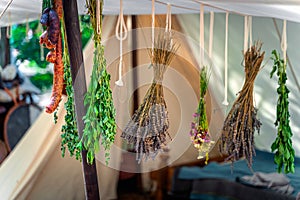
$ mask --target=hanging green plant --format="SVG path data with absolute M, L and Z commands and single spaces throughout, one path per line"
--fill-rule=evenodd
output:
M 83 132 L 82 140 L 84 148 L 87 150 L 87 162 L 92 164 L 95 157 L 95 153 L 99 151 L 99 140 L 102 139 L 101 143 L 106 151 L 105 155 L 106 159 L 106 164 L 108 164 L 109 158 L 109 150 L 114 141 L 116 132 L 115 111 L 113 103 L 112 92 L 110 86 L 110 76 L 106 69 L 106 61 L 104 55 L 104 47 L 101 43 L 102 15 L 103 5 L 103 1 L 101 0 L 99 6 L 96 0 L 87 0 L 86 3 L 91 19 L 92 25 L 94 32 L 94 36 L 93 38 L 95 46 L 94 57 L 93 62 L 94 62 L 92 71 L 91 80 L 89 87 L 85 97 L 84 104 L 88 106 L 86 115 L 83 117 L 85 125 Z
M 168 136 L 170 137 L 168 132 L 169 122 L 167 108 L 164 96 L 162 82 L 164 73 L 174 57 L 178 47 L 172 40 L 171 33 L 165 33 L 158 36 L 158 37 L 154 42 L 154 48 L 149 50 L 149 54 L 151 59 L 151 66 L 154 72 L 154 79 L 144 98 L 142 103 L 135 112 L 126 126 L 121 136 L 123 138 L 129 143 L 134 145 L 136 153 L 136 159 L 140 162 L 143 158 L 148 159 L 149 157 L 154 158 L 164 145 Z
M 295 152 L 292 146 L 292 136 L 293 134 L 289 124 L 290 123 L 289 116 L 290 118 L 289 109 L 289 105 L 288 96 L 289 90 L 286 85 L 287 78 L 286 71 L 286 65 L 283 59 L 280 58 L 280 56 L 276 50 L 272 50 L 272 55 L 273 55 L 272 59 L 274 62 L 273 69 L 270 74 L 271 79 L 277 70 L 278 82 L 277 94 L 279 95 L 277 103 L 277 114 L 276 118 L 275 125 L 278 129 L 277 136 L 276 140 L 273 143 L 271 147 L 272 152 L 276 151 L 275 152 L 274 161 L 278 166 L 277 170 L 280 174 L 284 167 L 284 173 L 294 173 L 295 169 L 294 162 Z
M 202 159 L 203 157 L 203 152 L 205 155 L 206 159 L 205 163 L 207 164 L 208 160 L 208 152 L 211 146 L 215 142 L 210 139 L 209 131 L 209 127 L 207 118 L 206 109 L 205 97 L 208 87 L 209 80 L 210 76 L 210 72 L 208 70 L 206 66 L 203 66 L 200 72 L 200 97 L 197 111 L 193 114 L 194 120 L 191 124 L 191 129 L 190 134 L 192 142 L 193 140 L 194 147 L 198 149 L 199 154 L 198 159 Z
M 257 118 L 257 110 L 253 104 L 253 96 L 254 82 L 257 75 L 261 68 L 261 64 L 263 60 L 265 52 L 261 52 L 261 43 L 257 42 L 257 43 L 249 48 L 244 55 L 245 67 L 245 81 L 241 91 L 240 92 L 225 120 L 222 130 L 220 147 L 220 151 L 229 157 L 225 158 L 233 162 L 239 160 L 241 156 L 246 158 L 249 168 L 253 167 L 252 166 L 252 159 L 255 154 L 254 141 L 254 136 L 255 128 L 259 133 L 261 122 Z
M 64 68 L 64 72 L 65 88 L 67 96 L 67 100 L 64 105 L 66 112 L 64 119 L 65 119 L 65 123 L 62 127 L 61 132 L 62 132 L 61 137 L 61 144 L 62 158 L 63 156 L 64 158 L 66 149 L 68 149 L 70 156 L 75 156 L 76 159 L 81 161 L 81 157 L 82 145 L 81 141 L 79 137 L 78 132 L 76 120 L 76 116 L 74 98 L 74 89 L 73 91 L 71 72 L 70 63 L 67 46 L 65 38 L 65 34 L 63 34 L 64 44 L 64 51 L 63 58 Z

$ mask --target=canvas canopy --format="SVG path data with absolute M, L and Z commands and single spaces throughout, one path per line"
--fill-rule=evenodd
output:
M 245 0 L 226 0 L 228 1 L 220 0 L 161 0 L 156 2 L 155 6 L 156 8 L 155 12 L 158 14 L 166 13 L 166 4 L 170 3 L 173 7 L 171 12 L 175 14 L 192 13 L 198 13 L 200 4 L 206 5 L 204 10 L 209 11 L 211 10 L 221 12 L 228 11 L 232 13 L 237 13 L 242 15 L 246 15 L 268 17 L 278 18 L 296 22 L 300 22 L 300 3 L 296 0 L 288 0 L 284 1 L 278 0 L 255 0 L 251 1 Z M 37 19 L 38 19 L 41 13 L 41 4 L 42 0 L 33 0 L 29 2 L 26 0 L 12 0 L 12 2 L 0 21 L 0 26 L 5 26 L 18 23 L 23 23 Z M 123 0 L 124 14 L 127 15 L 132 15 L 151 14 L 151 0 Z M 120 4 L 120 0 L 104 0 L 104 15 L 117 15 L 119 12 Z M 84 0 L 77 0 L 80 15 L 87 12 Z M 2 0 L 0 3 L 0 12 L 2 12 L 6 6 L 11 0 Z
M 228 108 L 220 106 L 223 100 L 224 50 L 225 20 L 224 10 L 234 14 L 229 17 L 229 103 L 232 103 L 243 82 L 244 73 L 241 66 L 243 43 L 243 15 L 261 16 L 253 19 L 253 39 L 261 39 L 264 43 L 264 49 L 269 57 L 272 49 L 280 49 L 280 40 L 276 32 L 272 18 L 285 19 L 289 20 L 287 29 L 288 37 L 288 52 L 291 63 L 297 63 L 298 53 L 291 49 L 298 49 L 300 25 L 294 22 L 300 22 L 300 14 L 295 11 L 300 10 L 299 1 L 221 1 L 168 0 L 156 1 L 156 14 L 165 13 L 167 2 L 172 4 L 172 13 L 184 13 L 189 15 L 177 15 L 178 23 L 172 27 L 188 36 L 181 47 L 179 55 L 188 61 L 191 66 L 187 66 L 185 62 L 176 61 L 177 65 L 171 66 L 187 79 L 188 85 L 180 84 L 177 74 L 170 70 L 166 76 L 166 84 L 170 87 L 166 90 L 167 102 L 171 112 L 170 116 L 173 123 L 171 130 L 175 134 L 187 135 L 192 115 L 197 105 L 197 97 L 187 95 L 192 91 L 197 91 L 197 83 L 195 73 L 199 46 L 195 45 L 199 37 L 199 15 L 191 14 L 199 12 L 200 3 L 204 3 L 206 11 L 214 10 L 220 12 L 215 17 L 215 26 L 213 56 L 213 81 L 210 86 L 213 103 L 209 118 L 215 123 L 211 131 L 217 132 L 221 130 L 223 117 Z M 59 128 L 55 126 L 56 131 L 52 131 L 53 126 L 49 116 L 40 118 L 47 126 L 40 136 L 41 142 L 47 143 L 50 150 L 41 152 L 35 149 L 35 155 L 31 158 L 33 163 L 27 163 L 29 167 L 21 171 L 25 174 L 16 174 L 7 186 L 12 188 L 0 190 L 8 197 L 33 197 L 37 198 L 47 193 L 50 199 L 55 199 L 55 192 L 60 190 L 52 186 L 51 191 L 46 189 L 50 179 L 54 182 L 51 169 L 55 162 L 48 156 L 54 151 L 57 159 L 59 153 L 59 136 L 47 142 L 47 134 L 59 134 Z M 263 123 L 261 135 L 256 137 L 255 141 L 258 148 L 270 151 L 270 145 L 274 140 L 277 131 L 274 126 L 276 98 L 276 80 L 269 80 L 269 74 L 271 62 L 269 62 L 258 77 L 255 85 L 256 91 L 256 104 L 259 109 L 259 114 Z M 32 0 L 29 6 L 27 0 L 13 0 L 11 5 L 0 20 L 0 26 L 4 26 L 28 21 L 39 18 L 41 10 L 41 0 Z M 294 134 L 293 142 L 298 158 L 300 153 L 299 140 L 299 133 L 300 128 L 296 120 L 300 118 L 298 110 L 299 91 L 296 85 L 297 80 L 290 78 L 287 84 L 291 91 L 290 99 L 291 121 Z M 103 37 L 110 42 L 106 44 L 106 58 L 110 64 L 109 71 L 112 75 L 112 86 L 117 77 L 117 68 L 118 52 L 115 47 L 119 44 L 117 40 L 108 38 L 113 37 L 116 19 L 111 17 L 111 23 L 107 24 L 105 31 L 107 35 Z M 124 14 L 151 14 L 151 0 L 124 0 Z M 183 156 L 177 160 L 179 150 L 171 146 L 170 159 L 179 163 L 195 160 L 197 153 L 187 140 L 179 140 L 175 138 L 171 144 L 190 145 Z M 147 70 L 148 53 L 144 51 L 139 54 L 139 64 L 145 67 L 137 73 L 141 86 L 140 100 L 147 89 L 147 83 L 152 80 Z M 106 0 L 103 12 L 108 15 L 117 15 L 119 11 L 119 0 Z M 8 167 L 18 162 L 17 157 L 8 159 L 0 169 L 1 181 L 5 186 L 6 174 L 13 170 Z M 86 73 L 90 74 L 92 63 L 93 49 L 91 44 L 85 54 L 89 57 L 85 61 Z M 118 151 L 109 166 L 114 168 L 120 165 L 120 154 L 117 144 L 112 151 Z M 146 27 L 150 27 L 150 16 L 139 16 L 139 23 Z M 123 127 L 129 119 L 129 113 L 124 113 L 118 117 L 119 122 Z M 86 13 L 85 0 L 78 0 L 79 13 Z M 74 174 L 68 174 L 71 170 L 65 170 L 63 175 L 77 176 L 81 168 L 77 165 Z M 122 99 L 117 100 L 116 109 L 128 107 Z M 105 179 L 113 177 L 114 181 L 119 176 L 114 173 L 101 173 L 101 175 L 106 174 Z M 47 163 L 39 162 L 36 170 L 30 169 L 37 159 L 41 161 L 49 159 Z M 183 91 L 188 93 L 179 94 L 183 98 L 178 100 L 174 99 L 174 93 Z M 25 139 L 33 146 L 34 141 L 29 137 L 37 133 L 31 132 Z M 130 58 L 125 58 L 127 63 L 125 72 L 130 72 Z M 130 83 L 132 76 L 128 73 L 123 78 Z M 209 20 L 205 17 L 205 29 L 208 33 Z M 130 51 L 130 43 L 128 42 L 125 50 L 124 55 Z M 72 188 L 68 188 L 63 195 L 72 194 Z M 0 1 L 1 11 L 8 1 Z M 179 131 L 177 126 L 180 122 L 186 125 Z M 118 95 L 123 92 L 114 88 L 114 95 Z M 291 68 L 287 68 L 288 77 L 292 76 Z M 281 30 L 281 20 L 275 20 L 278 25 Z M 113 187 L 101 187 L 102 192 Z M 26 184 L 27 180 L 32 180 L 26 187 L 21 184 Z M 140 44 L 146 37 L 140 36 Z M 181 110 L 176 109 L 178 105 L 183 106 Z M 76 182 L 81 187 L 81 179 Z M 296 66 L 296 74 L 299 74 L 299 70 Z M 22 147 L 30 151 L 27 145 Z M 79 195 L 83 196 L 83 192 L 79 190 Z M 96 160 L 102 160 L 99 155 Z M 32 174 L 26 175 L 27 170 Z M 62 164 L 61 167 L 70 165 Z M 16 160 L 10 164 L 10 160 Z M 44 174 L 40 173 L 42 169 Z

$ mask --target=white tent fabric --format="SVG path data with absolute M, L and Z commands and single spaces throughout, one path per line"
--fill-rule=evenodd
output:
M 39 143 L 39 148 L 47 141 L 46 150 L 39 152 L 40 149 L 35 149 L 33 154 L 22 158 L 23 151 L 19 150 L 11 154 L 10 158 L 0 167 L 0 183 L 10 188 L 0 187 L 0 195 L 7 195 L 2 197 L 13 198 L 18 192 L 23 191 L 23 194 L 29 194 L 37 200 L 39 196 L 33 191 L 47 191 L 35 184 L 36 189 L 26 192 L 29 186 L 27 181 L 30 176 L 34 180 L 35 176 L 40 173 L 48 157 L 58 146 L 59 139 L 57 137 L 49 139 L 48 133 L 60 131 L 57 127 L 53 125 L 50 118 L 44 116 L 38 122 L 42 125 L 47 132 L 41 134 L 38 128 L 32 127 L 33 132 L 19 145 L 24 147 L 27 152 L 28 146 L 32 147 Z M 297 52 L 290 52 L 291 49 L 297 49 L 300 42 L 297 34 L 300 30 L 300 26 L 296 22 L 300 22 L 300 14 L 294 11 L 300 9 L 299 1 L 257 1 L 226 1 L 218 0 L 212 1 L 182 0 L 156 1 L 156 13 L 165 13 L 167 3 L 173 4 L 172 13 L 194 13 L 198 12 L 200 2 L 206 4 L 206 10 L 214 10 L 222 12 L 226 10 L 237 14 L 279 18 L 294 21 L 288 23 L 288 40 L 289 44 L 288 49 L 292 61 L 296 62 L 297 56 Z M 263 134 L 255 139 L 259 148 L 267 150 L 274 138 L 276 131 L 273 124 L 276 100 L 276 94 L 271 94 L 272 90 L 268 88 L 276 88 L 275 80 L 273 86 L 268 78 L 268 70 L 263 71 L 264 78 L 258 79 L 256 85 L 262 85 L 256 88 L 256 92 L 260 95 L 256 95 L 256 103 L 261 110 L 259 111 L 262 120 L 267 122 L 263 127 Z M 243 70 L 239 68 L 241 61 L 241 53 L 243 41 L 243 18 L 236 15 L 230 15 L 229 42 L 230 46 L 229 55 L 229 65 L 238 67 L 230 68 L 229 75 L 230 100 L 232 101 L 239 88 L 243 82 Z M 41 0 L 32 0 L 29 5 L 27 0 L 14 0 L 8 10 L 0 20 L 0 26 L 4 26 L 28 21 L 39 18 L 41 5 Z M 258 38 L 264 41 L 267 53 L 274 48 L 280 49 L 280 43 L 276 35 L 272 21 L 268 18 L 254 18 L 254 39 Z M 213 62 L 216 67 L 215 75 L 220 82 L 223 78 L 223 70 L 224 18 L 221 14 L 216 17 L 214 48 L 214 57 Z M 151 0 L 124 0 L 124 14 L 149 14 L 151 10 Z M 299 117 L 297 106 L 297 101 L 299 93 L 294 83 L 290 81 L 292 109 L 291 113 L 294 120 L 292 120 L 295 142 L 299 143 L 299 136 L 296 135 L 300 129 L 296 121 Z M 197 23 L 198 15 L 183 15 L 179 18 L 182 27 L 190 37 L 197 41 L 199 27 L 192 25 Z M 116 15 L 119 11 L 119 0 L 107 0 L 105 3 L 104 12 L 108 15 Z M 188 149 L 186 153 L 179 162 L 187 162 L 196 157 L 194 149 Z M 192 113 L 197 102 L 194 97 L 189 97 L 186 104 Z M 16 169 L 16 163 L 21 162 L 17 159 L 30 160 L 22 170 Z M 115 45 L 111 44 L 106 50 L 110 48 L 114 50 L 114 54 L 107 58 L 111 62 L 118 57 L 118 51 L 115 51 Z M 218 100 L 223 93 L 219 91 L 220 85 L 216 84 L 216 90 L 214 91 L 215 99 L 220 103 Z M 78 1 L 80 13 L 86 13 L 83 0 Z M 182 53 L 182 57 L 192 57 L 198 55 L 188 51 Z M 117 177 L 116 172 L 105 172 L 116 180 Z M 1 12 L 8 0 L 0 1 L 0 6 Z M 216 122 L 221 122 L 222 119 L 218 119 L 216 114 L 210 118 Z M 137 75 L 149 79 L 149 75 L 142 72 Z M 120 155 L 116 155 L 118 159 L 114 160 L 115 164 L 120 164 Z M 145 52 L 139 55 L 139 59 L 143 59 L 147 55 Z M 220 108 L 213 107 L 212 113 L 217 113 Z M 297 157 L 300 151 L 299 146 L 295 146 Z M 191 76 L 186 75 L 191 81 L 195 74 L 191 73 Z M 190 118 L 184 118 L 180 120 L 191 121 L 191 115 Z M 140 61 L 140 64 L 146 65 L 147 61 Z M 10 175 L 12 170 L 15 174 L 13 178 Z M 221 126 L 214 127 L 217 132 Z M 38 183 L 47 183 L 46 179 Z M 165 79 L 170 83 L 173 79 Z M 120 122 L 123 126 L 127 121 Z M 92 50 L 89 50 L 90 55 L 93 55 Z M 179 134 L 187 134 L 187 132 L 180 132 Z M 172 98 L 172 91 L 168 93 Z M 273 136 L 269 137 L 271 132 L 273 132 Z M 116 79 L 116 74 L 111 76 Z M 191 65 L 197 65 L 195 61 Z M 208 21 L 206 16 L 206 26 Z M 111 70 L 116 72 L 116 68 Z M 177 105 L 175 100 L 173 105 Z M 127 112 L 124 117 L 128 117 Z M 185 125 L 187 130 L 189 125 Z M 32 136 L 36 140 L 31 140 Z M 192 48 L 194 52 L 196 47 Z M 182 67 L 181 70 L 187 70 Z M 92 68 L 86 68 L 87 71 Z M 144 87 L 142 91 L 148 87 Z M 37 183 L 34 181 L 31 184 Z M 110 191 L 113 197 L 113 192 Z M 172 108 L 176 110 L 175 106 Z M 19 156 L 12 156 L 16 154 Z
M 156 8 L 155 12 L 158 14 L 166 13 L 166 6 L 169 2 L 172 6 L 172 13 L 176 14 L 191 13 L 198 13 L 200 9 L 200 4 L 204 4 L 206 11 L 212 10 L 221 12 L 228 11 L 232 13 L 237 13 L 242 15 L 246 15 L 278 18 L 296 22 L 300 22 L 300 2 L 297 0 L 287 0 L 283 1 L 279 0 L 254 0 L 252 1 L 246 0 L 172 0 L 156 0 Z M 3 16 L 0 20 L 0 27 L 33 20 L 38 19 L 41 14 L 41 4 L 42 0 L 31 0 L 29 4 L 27 0 L 13 0 L 11 4 Z M 151 0 L 123 0 L 124 15 L 132 15 L 151 14 Z M 117 15 L 119 11 L 120 0 L 104 0 L 104 15 Z M 80 15 L 86 13 L 85 0 L 77 0 Z M 4 10 L 5 7 L 10 0 L 2 0 L 0 3 L 0 12 Z

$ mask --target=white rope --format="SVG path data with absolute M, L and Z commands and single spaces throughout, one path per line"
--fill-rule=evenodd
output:
M 249 47 L 250 49 L 251 51 L 251 46 L 253 42 L 252 39 L 252 16 L 245 16 L 244 19 L 244 55 Z
M 123 13 L 123 2 L 124 1 L 120 0 L 120 11 L 116 27 L 115 32 L 116 37 L 120 42 L 120 59 L 118 67 L 118 73 L 119 79 L 114 83 L 118 86 L 123 86 L 124 84 L 122 78 L 123 57 L 123 39 L 124 41 L 127 37 L 127 28 L 124 20 Z M 123 32 L 123 28 L 124 30 L 124 35 Z
M 152 42 L 151 40 L 152 46 L 152 57 L 153 55 L 154 47 L 155 31 L 154 33 L 155 29 L 154 31 L 155 27 L 155 0 L 152 0 L 152 26 L 151 24 L 152 36 L 151 38 Z
M 213 42 L 214 28 L 214 13 L 212 10 L 210 13 L 210 22 L 209 37 L 209 58 L 212 59 Z
M 28 43 L 29 39 L 28 35 L 29 29 L 29 23 L 28 18 L 27 16 L 26 23 L 26 35 L 25 39 Z M 39 24 L 40 24 L 40 23 L 39 22 Z
M 221 103 L 226 106 L 229 104 L 228 101 L 228 24 L 229 12 L 226 12 L 226 25 L 225 30 L 226 28 L 225 33 L 225 57 L 224 55 L 225 59 L 225 79 L 224 83 L 225 81 L 224 88 L 224 101 Z
M 200 66 L 202 67 L 204 64 L 204 48 L 205 50 L 204 43 L 204 6 L 202 3 L 200 6 L 200 36 L 199 40 L 200 50 Z
M 96 0 L 96 32 L 99 36 L 101 33 L 101 25 L 100 21 L 101 23 L 101 19 L 100 8 L 101 10 L 100 6 L 101 2 L 100 1 L 102 0 Z
M 283 52 L 283 59 L 285 64 L 286 64 L 286 60 L 287 46 L 287 35 L 286 24 L 286 20 L 283 20 L 283 26 L 282 33 L 281 44 L 281 48 Z
M 244 49 L 243 53 L 245 54 L 248 48 L 248 43 L 249 35 L 248 37 L 249 32 L 248 27 L 249 29 L 248 22 L 248 16 L 244 16 Z
M 171 5 L 169 2 L 167 5 L 166 21 L 165 33 L 166 32 L 171 32 Z
M 11 4 L 13 0 L 10 0 L 6 5 L 3 10 L 0 14 L 0 20 L 4 14 Z
M 248 24 L 249 38 L 249 47 L 251 51 L 251 47 L 253 43 L 252 38 L 252 16 L 248 16 Z
M 9 25 L 7 27 L 6 31 L 6 35 L 7 39 L 10 39 L 11 37 L 11 31 L 12 33 L 11 28 L 11 14 L 12 13 L 8 12 L 8 21 Z

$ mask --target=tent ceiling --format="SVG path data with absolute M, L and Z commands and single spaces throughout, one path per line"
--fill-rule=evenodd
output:
M 156 0 L 156 13 L 161 14 L 166 12 L 166 4 L 169 3 L 173 5 L 172 9 L 172 13 L 195 13 L 199 12 L 200 3 L 204 3 L 206 11 L 214 10 L 220 12 L 228 11 L 236 14 L 279 18 L 300 23 L 300 0 L 251 0 L 253 1 L 245 0 L 168 0 Z M 9 24 L 23 23 L 30 20 L 38 19 L 41 11 L 41 4 L 42 0 L 30 0 L 30 4 L 28 0 L 14 0 L 0 21 L 0 26 L 5 26 Z M 131 15 L 150 14 L 151 10 L 151 0 L 123 0 L 124 13 L 127 15 Z M 119 8 L 120 0 L 105 0 L 104 9 L 104 14 L 109 15 L 115 15 L 119 13 Z M 85 0 L 77 0 L 80 14 L 86 13 Z M 2 11 L 9 0 L 0 0 L 0 12 Z

